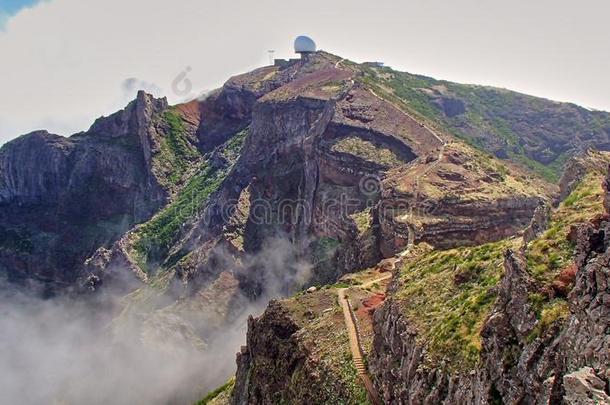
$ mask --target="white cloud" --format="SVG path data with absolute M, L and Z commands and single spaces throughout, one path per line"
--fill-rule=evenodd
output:
M 610 109 L 607 95 L 610 91 L 610 29 L 604 18 L 610 11 L 610 4 L 603 0 L 586 0 L 578 5 L 568 0 L 520 0 L 505 3 L 464 0 L 449 2 L 413 1 L 409 2 L 350 0 L 312 0 L 306 3 L 275 0 L 235 0 L 231 1 L 209 0 L 52 0 L 21 12 L 9 20 L 0 36 L 0 143 L 23 133 L 43 127 L 64 134 L 86 129 L 94 119 L 123 107 L 126 101 L 124 81 L 130 78 L 163 93 L 174 103 L 183 100 L 184 96 L 172 92 L 172 83 L 186 68 L 194 93 L 219 86 L 230 76 L 267 63 L 267 49 L 277 49 L 276 57 L 290 56 L 292 38 L 303 33 L 311 35 L 322 48 L 355 60 L 380 60 L 395 68 L 451 80 L 497 85 L 561 100 L 570 100 L 591 107 Z
M 0 31 L 3 31 L 6 24 L 9 18 L 9 15 L 6 13 L 0 11 Z
M 135 77 L 129 77 L 122 82 L 122 89 L 124 98 L 128 99 L 134 95 L 138 90 L 144 90 L 149 93 L 158 96 L 163 95 L 163 90 L 158 86 L 154 83 L 150 83 L 146 81 L 139 79 Z

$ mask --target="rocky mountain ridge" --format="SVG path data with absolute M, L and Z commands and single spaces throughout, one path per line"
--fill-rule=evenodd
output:
M 78 265 L 97 247 L 117 238 L 134 224 L 146 220 L 168 201 L 169 190 L 161 184 L 163 178 L 155 172 L 151 156 L 159 141 L 163 128 L 155 127 L 158 115 L 169 108 L 165 100 L 156 100 L 143 92 L 124 110 L 109 117 L 97 120 L 88 132 L 65 138 L 42 131 L 31 133 L 5 145 L 0 151 L 0 225 L 3 237 L 0 258 L 0 270 L 12 280 L 34 279 L 51 285 L 68 286 L 76 282 Z
M 2 204 L 8 214 L 17 205 L 42 203 L 53 210 L 68 211 L 79 205 L 58 197 L 78 191 L 90 200 L 106 193 L 106 182 L 123 182 L 133 188 L 132 181 L 141 181 L 145 190 L 141 191 L 142 196 L 129 196 L 135 207 L 123 206 L 102 215 L 104 220 L 116 225 L 110 235 L 103 229 L 112 228 L 105 222 L 101 229 L 96 228 L 97 218 L 81 219 L 79 225 L 91 228 L 83 246 L 73 251 L 61 247 L 61 232 L 30 218 L 31 226 L 12 225 L 8 215 L 2 222 L 7 236 L 2 257 L 10 257 L 14 246 L 21 246 L 20 255 L 30 246 L 34 237 L 41 235 L 54 247 L 36 252 L 26 261 L 7 258 L 2 271 L 16 278 L 39 275 L 38 279 L 70 284 L 83 275 L 82 262 L 95 245 L 107 246 L 128 228 L 147 219 L 170 201 L 196 172 L 186 168 L 198 168 L 197 162 L 234 135 L 247 129 L 255 116 L 260 116 L 257 122 L 266 123 L 271 119 L 252 110 L 303 100 L 326 100 L 333 117 L 320 139 L 321 160 L 317 163 L 332 180 L 353 185 L 353 178 L 380 173 L 432 151 L 436 138 L 429 133 L 433 127 L 444 133 L 447 141 L 456 136 L 503 157 L 524 163 L 519 156 L 498 152 L 497 145 L 507 142 L 503 126 L 496 123 L 498 118 L 512 128 L 513 138 L 522 140 L 528 167 L 556 167 L 564 157 L 589 145 L 604 148 L 607 142 L 607 118 L 603 113 L 591 112 L 566 104 L 556 103 L 491 88 L 459 85 L 394 71 L 373 65 L 358 65 L 320 51 L 307 62 L 296 62 L 280 67 L 267 67 L 233 78 L 206 99 L 172 107 L 143 93 L 125 110 L 97 121 L 86 133 L 64 138 L 37 132 L 8 143 L 2 149 Z M 577 116 L 578 133 L 591 130 L 587 137 L 583 134 L 577 148 L 564 148 L 555 163 L 539 158 L 546 142 L 558 140 L 531 128 L 538 119 L 547 127 L 563 131 L 558 125 L 572 115 Z M 251 168 L 261 164 L 260 157 L 273 154 L 246 146 L 249 157 Z M 94 164 L 95 159 L 116 159 L 110 164 L 117 172 L 109 172 L 104 179 L 95 179 L 95 172 L 103 172 L 104 161 Z M 44 259 L 44 251 L 53 256 L 62 256 L 64 270 L 54 269 L 51 258 Z M 28 168 L 33 159 L 49 167 L 43 171 Z M 80 216 L 72 211 L 65 221 L 68 227 Z M 507 113 L 491 116 L 505 100 Z M 532 106 L 531 110 L 524 121 L 521 111 Z M 53 272 L 67 271 L 71 275 L 53 276 Z M 139 160 L 132 169 L 125 160 Z M 137 180 L 121 179 L 122 175 L 139 177 Z M 82 163 L 69 163 L 68 154 Z M 261 139 L 251 145 L 270 145 Z M 230 179 L 244 184 L 251 179 Z M 531 126 L 511 124 L 514 120 Z M 448 122 L 458 118 L 466 123 Z M 73 174 L 67 164 L 75 164 Z M 69 233 L 79 233 L 74 225 Z M 42 276 L 43 265 L 49 274 Z M 22 208 L 17 217 L 26 215 Z M 96 182 L 102 183 L 98 191 Z
M 415 251 L 398 266 L 387 292 L 361 290 L 359 278 L 345 278 L 351 301 L 374 315 L 358 316 L 369 359 L 369 370 L 383 403 L 536 403 L 597 404 L 610 402 L 608 383 L 608 268 L 604 258 L 607 254 L 609 155 L 592 154 L 569 167 L 582 166 L 576 186 L 556 209 L 548 213 L 547 226 L 538 227 L 532 238 L 513 237 L 497 242 L 462 248 Z M 247 345 L 238 356 L 238 373 L 229 403 L 270 403 L 275 398 L 290 398 L 292 403 L 328 403 L 333 384 L 353 384 L 354 375 L 338 367 L 345 327 L 338 319 L 334 325 L 329 323 L 339 306 L 331 299 L 337 286 L 330 285 L 319 291 L 272 303 L 260 318 L 250 319 Z M 347 403 L 364 403 L 366 396 L 355 388 L 340 397 Z M 319 382 L 307 385 L 292 383 L 297 376 Z M 382 303 L 369 307 L 372 295 L 381 297 Z M 324 339 L 316 330 L 325 326 Z M 548 258 L 546 262 L 538 255 L 542 252 Z M 288 351 L 278 349 L 297 344 Z M 276 380 L 286 386 L 273 386 Z
M 486 366 L 472 366 L 464 380 L 451 368 L 438 365 L 450 358 L 466 365 L 488 355 L 490 362 L 534 349 L 528 339 L 538 339 L 536 311 L 517 309 L 507 317 L 520 325 L 499 325 L 509 331 L 513 353 L 499 353 L 497 328 L 487 321 L 488 340 L 476 337 L 486 315 L 501 302 L 507 308 L 523 304 L 511 300 L 532 298 L 540 311 L 564 316 L 566 305 L 546 308 L 552 290 L 567 294 L 544 269 L 555 268 L 568 256 L 563 241 L 550 261 L 539 234 L 547 225 L 544 214 L 558 195 L 565 205 L 575 193 L 591 199 L 579 186 L 588 173 L 599 173 L 599 164 L 569 163 L 559 188 L 552 183 L 564 161 L 588 145 L 606 149 L 610 132 L 610 115 L 496 89 L 442 82 L 369 64 L 358 64 L 319 51 L 295 62 L 262 68 L 233 78 L 205 99 L 174 106 L 141 92 L 124 110 L 96 121 L 87 132 L 65 138 L 41 132 L 26 135 L 0 148 L 0 274 L 20 283 L 42 282 L 50 293 L 92 294 L 115 289 L 124 294 L 111 333 L 151 346 L 167 339 L 208 353 L 228 328 L 240 328 L 247 313 L 261 311 L 270 298 L 290 295 L 311 284 L 331 286 L 344 275 L 397 262 L 421 279 L 440 284 L 432 291 L 452 302 L 451 284 L 472 301 L 471 322 L 456 333 L 453 309 L 428 318 L 417 304 L 424 296 L 415 279 L 395 275 L 390 291 L 358 292 L 363 307 L 362 322 L 368 322 L 369 367 L 377 389 L 387 402 L 466 401 L 492 402 L 495 397 L 530 400 L 529 387 L 543 387 L 552 361 L 541 362 L 539 374 L 510 362 L 491 377 Z M 322 347 L 315 362 L 302 353 L 322 342 L 345 345 L 328 336 L 308 339 L 308 322 L 322 317 L 330 329 L 341 325 L 325 292 L 313 294 L 331 308 L 308 309 L 304 320 L 295 320 L 285 306 L 304 306 L 274 302 L 260 320 L 249 320 L 248 348 L 241 352 L 233 402 L 266 403 L 276 397 L 313 403 L 331 400 L 333 391 L 347 397 L 363 395 L 347 356 L 332 359 L 342 365 L 339 379 L 334 365 L 320 371 L 326 357 Z M 286 349 L 298 356 L 282 364 L 284 376 L 299 371 L 298 379 L 314 373 L 327 391 L 324 395 L 274 380 L 264 365 Z M 502 272 L 497 264 L 506 249 L 506 278 L 518 277 L 516 293 L 504 281 L 496 286 Z M 532 216 L 539 219 L 529 226 L 530 252 L 514 236 L 529 225 Z M 524 267 L 533 266 L 542 279 L 532 292 Z M 550 398 L 568 395 L 559 379 L 550 383 Z M 408 314 L 420 314 L 427 329 L 416 334 Z M 444 356 L 425 357 L 420 335 Z M 588 365 L 601 380 L 599 365 L 578 360 L 578 368 Z M 441 257 L 443 272 L 429 272 L 430 264 Z M 138 331 L 126 333 L 124 325 L 136 323 Z M 473 260 L 492 266 L 493 270 L 483 271 Z M 568 140 L 566 119 L 576 135 Z M 454 250 L 464 257 L 455 263 Z M 538 344 L 544 351 L 550 341 Z

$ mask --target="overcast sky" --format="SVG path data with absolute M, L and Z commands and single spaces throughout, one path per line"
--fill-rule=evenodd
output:
M 0 144 L 29 131 L 43 128 L 64 135 L 87 129 L 95 118 L 122 108 L 141 87 L 176 104 L 186 98 L 184 77 L 192 84 L 191 95 L 218 87 L 229 77 L 268 63 L 267 49 L 276 49 L 276 57 L 291 57 L 293 37 L 302 34 L 312 36 L 320 48 L 356 61 L 382 61 L 397 69 L 454 81 L 494 85 L 562 101 L 570 101 L 592 108 L 610 110 L 610 2 L 606 0 L 445 0 L 369 1 L 353 0 L 317 0 L 296 2 L 288 0 L 44 0 L 0 0 Z

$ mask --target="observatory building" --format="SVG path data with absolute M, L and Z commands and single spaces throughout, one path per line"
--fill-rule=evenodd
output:
M 316 45 L 314 41 L 310 38 L 306 36 L 298 36 L 294 42 L 294 52 L 300 54 L 301 58 L 299 59 L 294 59 L 292 58 L 288 60 L 282 59 L 273 59 L 273 55 L 274 51 L 272 50 L 269 51 L 270 61 L 276 66 L 283 68 L 290 66 L 302 60 L 306 60 L 309 55 L 316 52 Z
M 314 41 L 310 38 L 306 36 L 298 36 L 295 40 L 294 45 L 295 53 L 299 53 L 302 59 L 303 58 L 312 53 L 316 53 L 316 45 Z

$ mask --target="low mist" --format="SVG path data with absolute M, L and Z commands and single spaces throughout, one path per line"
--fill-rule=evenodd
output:
M 94 305 L 81 303 L 77 300 L 61 298 L 46 300 L 19 293 L 7 293 L 5 288 L 0 287 L 4 292 L 0 294 L 0 360 L 0 402 L 4 404 L 39 404 L 52 403 L 83 404 L 188 403 L 210 387 L 205 382 L 214 382 L 225 377 L 215 362 L 222 359 L 227 365 L 233 358 L 213 359 L 214 353 L 230 354 L 243 339 L 243 329 L 239 328 L 223 342 L 225 346 L 216 351 L 202 353 L 187 345 L 159 351 L 141 344 L 136 341 L 113 342 L 109 327 L 110 318 L 105 314 L 97 314 Z M 208 369 L 207 364 L 215 365 Z
M 310 274 L 310 266 L 304 261 L 297 259 L 294 247 L 285 239 L 276 239 L 264 244 L 261 253 L 241 258 L 245 266 L 235 270 L 236 275 L 251 265 L 263 270 L 258 273 L 266 287 L 258 300 L 252 301 L 242 296 L 234 302 L 240 302 L 229 320 L 222 327 L 206 325 L 206 313 L 193 311 L 187 304 L 187 309 L 162 315 L 160 327 L 149 327 L 161 344 L 142 344 L 142 318 L 128 317 L 127 324 L 121 324 L 122 333 L 119 340 L 113 328 L 124 296 L 113 296 L 111 290 L 93 298 L 73 297 L 40 298 L 34 293 L 24 293 L 15 286 L 0 280 L 0 404 L 189 404 L 195 402 L 209 391 L 224 383 L 235 372 L 235 354 L 245 342 L 248 315 L 262 313 L 269 299 L 284 295 L 296 285 L 304 285 Z M 195 336 L 190 340 L 167 338 L 166 329 L 180 336 Z M 202 330 L 206 331 L 202 349 L 190 341 L 200 339 Z M 167 296 L 159 312 L 167 311 Z

